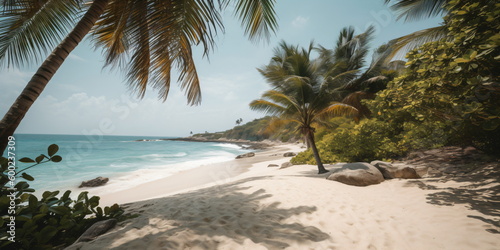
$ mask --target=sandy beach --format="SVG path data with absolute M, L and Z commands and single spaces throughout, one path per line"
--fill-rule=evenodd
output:
M 351 186 L 324 179 L 329 174 L 317 175 L 317 166 L 299 165 L 286 168 L 268 167 L 269 164 L 282 164 L 291 158 L 281 156 L 285 152 L 300 152 L 300 145 L 282 145 L 257 153 L 255 157 L 235 160 L 185 171 L 169 177 L 140 185 L 131 189 L 102 195 L 100 204 L 107 205 L 117 202 L 123 205 L 127 213 L 136 214 L 138 217 L 121 222 L 114 228 L 94 241 L 74 245 L 68 249 L 426 249 L 497 249 L 500 244 L 498 217 L 484 212 L 488 205 L 472 207 L 466 203 L 456 202 L 450 197 L 436 195 L 448 190 L 453 190 L 471 184 L 451 181 L 444 182 L 432 179 L 404 180 L 398 179 L 388 180 L 376 185 L 364 187 Z M 336 165 L 326 165 L 326 169 L 334 169 Z M 493 182 L 490 187 L 500 185 Z

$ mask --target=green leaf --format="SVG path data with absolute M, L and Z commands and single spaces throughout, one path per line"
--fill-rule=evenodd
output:
M 40 231 L 39 236 L 40 237 L 39 240 L 41 244 L 46 243 L 50 241 L 57 233 L 58 231 L 56 227 L 52 226 L 46 226 Z
M 34 179 L 32 176 L 26 173 L 22 173 L 21 177 L 29 181 L 33 181 Z
M 54 197 L 58 194 L 59 194 L 60 191 L 56 191 L 52 192 L 49 191 L 45 191 L 42 195 L 43 199 L 48 199 L 52 197 Z
M 460 58 L 458 58 L 454 60 L 456 63 L 465 63 L 470 61 L 470 59 Z
M 85 200 L 85 202 L 88 202 L 88 192 L 86 191 L 82 192 L 78 195 L 77 201 L 80 202 Z
M 45 215 L 48 214 L 49 210 L 49 206 L 46 204 L 42 204 L 39 208 L 39 212 Z
M 30 158 L 25 157 L 20 159 L 19 158 L 19 162 L 28 163 L 33 163 L 36 161 Z
M 58 155 L 55 155 L 53 156 L 49 159 L 53 162 L 58 162 L 62 161 L 62 157 Z
M 97 207 L 97 214 L 98 216 L 102 216 L 103 214 L 103 209 L 101 207 Z
M 54 144 L 51 144 L 48 148 L 48 153 L 49 157 L 53 156 L 59 149 L 58 145 Z
M 36 157 L 35 161 L 36 159 L 36 163 L 40 163 L 45 157 L 42 155 L 41 154 L 40 156 Z
M 96 196 L 92 196 L 88 201 L 88 205 L 89 204 L 91 208 L 97 207 L 99 204 L 100 197 Z
M 68 200 L 71 193 L 70 189 L 69 191 L 68 189 L 63 195 L 61 198 L 62 201 L 64 201 Z
M 29 208 L 33 210 L 36 210 L 38 204 L 38 200 L 36 196 L 32 195 L 30 195 L 29 200 Z
M 69 214 L 71 210 L 69 210 L 71 209 L 65 206 L 57 206 L 55 207 L 49 207 L 49 211 L 55 213 L 59 215 L 62 215 Z

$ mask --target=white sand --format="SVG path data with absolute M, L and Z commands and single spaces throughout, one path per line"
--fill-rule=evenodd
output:
M 485 231 L 495 227 L 473 216 L 485 217 L 482 213 L 467 208 L 463 205 L 443 206 L 428 203 L 428 195 L 438 191 L 421 189 L 417 184 L 423 182 L 412 180 L 392 180 L 366 187 L 355 187 L 324 179 L 326 175 L 318 175 L 316 166 L 301 165 L 282 169 L 266 167 L 271 163 L 280 164 L 290 159 L 279 156 L 269 156 L 289 150 L 286 148 L 277 148 L 257 156 L 252 167 L 245 172 L 234 168 L 243 168 L 253 160 L 245 159 L 243 163 L 234 161 L 205 169 L 196 169 L 158 181 L 102 197 L 104 203 L 125 202 L 162 196 L 166 197 L 126 204 L 126 211 L 140 216 L 121 223 L 109 232 L 94 241 L 78 245 L 82 249 L 424 249 L 500 249 L 500 235 Z M 295 145 L 291 151 L 301 151 Z M 439 184 L 441 189 L 446 184 Z

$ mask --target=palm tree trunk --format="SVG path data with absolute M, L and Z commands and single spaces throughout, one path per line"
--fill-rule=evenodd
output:
M 306 132 L 307 141 L 311 148 L 318 167 L 318 174 L 321 174 L 329 172 L 329 171 L 325 169 L 320 158 L 318 150 L 315 144 L 314 135 L 312 129 L 308 129 Z
M 0 122 L 0 152 L 2 155 L 8 143 L 9 136 L 13 135 L 23 118 L 37 98 L 38 98 L 50 80 L 62 64 L 69 54 L 83 39 L 89 32 L 104 11 L 109 1 L 110 0 L 94 0 L 88 10 L 72 31 L 66 37 L 54 50 L 46 59 L 33 76 L 24 89 Z

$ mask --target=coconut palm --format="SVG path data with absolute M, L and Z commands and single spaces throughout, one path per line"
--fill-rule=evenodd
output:
M 349 77 L 344 77 L 342 81 L 336 81 L 336 85 L 331 88 L 330 92 L 337 101 L 341 101 L 354 107 L 359 110 L 357 119 L 369 116 L 370 112 L 361 102 L 361 100 L 373 98 L 375 93 L 384 88 L 386 83 L 391 79 L 383 75 L 398 62 L 393 62 L 387 63 L 387 57 L 391 55 L 392 49 L 391 44 L 385 44 L 376 49 L 372 56 L 371 63 L 366 67 L 367 60 L 369 49 L 369 43 L 374 39 L 373 35 L 375 31 L 374 27 L 370 26 L 366 31 L 360 34 L 355 34 L 354 27 L 347 27 L 341 30 L 337 40 L 333 49 L 328 49 L 322 46 L 318 46 L 317 50 L 319 53 L 318 61 L 323 72 L 328 75 L 333 76 L 338 74 L 349 75 Z
M 272 89 L 267 91 L 263 94 L 261 99 L 255 100 L 250 103 L 251 109 L 261 111 L 275 116 L 276 118 L 271 126 L 275 126 L 290 123 L 296 123 L 300 132 L 305 137 L 308 145 L 311 149 L 314 155 L 318 168 L 318 174 L 329 172 L 324 167 L 315 144 L 314 135 L 314 124 L 325 120 L 330 117 L 338 115 L 355 115 L 358 111 L 351 106 L 333 101 L 333 96 L 329 93 L 330 85 L 336 81 L 340 80 L 348 74 L 340 74 L 336 76 L 332 76 L 323 74 L 320 65 L 317 61 L 309 59 L 313 47 L 312 43 L 308 49 L 300 49 L 282 42 L 279 47 L 275 50 L 275 54 L 270 63 L 259 70 L 269 84 L 271 85 Z
M 42 64 L 6 114 L 0 123 L 0 152 L 3 152 L 8 142 L 7 138 L 12 135 L 26 113 L 72 50 L 77 46 L 88 33 L 92 33 L 97 46 L 103 49 L 107 64 L 125 70 L 128 83 L 131 89 L 143 98 L 147 87 L 157 90 L 161 99 L 167 99 L 171 81 L 171 69 L 176 68 L 180 73 L 178 80 L 182 89 L 186 91 L 188 103 L 192 105 L 197 104 L 201 101 L 200 84 L 192 56 L 191 45 L 203 45 L 205 56 L 214 46 L 214 36 L 223 28 L 221 13 L 229 4 L 230 0 L 173 0 L 169 1 L 153 0 L 96 0 L 89 2 L 81 0 L 0 0 L 0 61 L 10 66 L 19 66 L 38 58 L 48 50 L 57 46 Z M 277 25 L 273 8 L 275 0 L 236 0 L 234 6 L 235 15 L 240 19 L 250 39 L 268 38 Z

